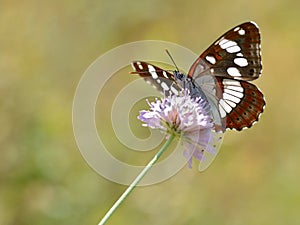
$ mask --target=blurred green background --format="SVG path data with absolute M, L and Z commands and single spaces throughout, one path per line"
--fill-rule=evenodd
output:
M 136 189 L 107 224 L 218 224 L 222 225 L 259 224 L 269 225 L 298 224 L 300 220 L 300 143 L 299 90 L 300 76 L 299 72 L 300 52 L 300 1 L 293 0 L 263 1 L 245 1 L 241 0 L 225 1 L 157 1 L 66 1 L 0 1 L 0 69 L 1 73 L 0 88 L 1 101 L 0 108 L 0 225 L 51 224 L 96 224 L 126 187 L 111 182 L 97 175 L 85 162 L 76 145 L 72 129 L 72 101 L 76 87 L 84 71 L 98 56 L 119 45 L 136 40 L 155 39 L 174 42 L 200 53 L 219 36 L 232 27 L 242 22 L 253 20 L 259 25 L 262 33 L 263 75 L 256 83 L 266 96 L 267 107 L 258 124 L 245 132 L 227 132 L 220 154 L 210 168 L 203 173 L 185 168 L 169 180 L 159 184 Z M 112 98 L 100 103 L 104 106 L 111 104 Z M 105 132 L 109 145 L 114 146 L 113 141 L 109 144 L 111 134 Z M 125 80 L 115 81 L 117 87 Z M 129 67 L 122 76 L 127 77 Z M 101 115 L 96 119 L 101 123 Z

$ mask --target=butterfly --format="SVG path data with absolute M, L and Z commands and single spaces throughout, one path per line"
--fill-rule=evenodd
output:
M 250 128 L 259 118 L 263 111 L 266 104 L 262 93 L 251 81 L 258 79 L 262 70 L 260 40 L 260 34 L 258 26 L 253 22 L 245 22 L 235 27 L 228 31 L 219 38 L 206 50 L 197 58 L 190 68 L 187 74 L 181 73 L 178 69 L 172 72 L 160 68 L 154 65 L 141 61 L 136 61 L 132 62 L 132 67 L 136 71 L 132 73 L 137 73 L 161 92 L 165 93 L 169 91 L 176 94 L 183 89 L 189 89 L 192 97 L 202 96 L 208 100 L 213 109 L 215 118 L 220 117 L 219 122 L 222 126 L 222 130 L 233 129 L 240 131 L 246 128 Z

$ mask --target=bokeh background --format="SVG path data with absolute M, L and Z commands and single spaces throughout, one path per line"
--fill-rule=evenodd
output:
M 300 25 L 300 1 L 286 0 L 246 1 L 242 0 L 224 1 L 170 1 L 118 1 L 66 1 L 7 1 L 1 0 L 0 5 L 0 99 L 0 225 L 51 224 L 96 224 L 126 187 L 106 180 L 94 172 L 83 159 L 76 145 L 72 129 L 72 102 L 77 85 L 86 68 L 100 55 L 119 45 L 138 40 L 154 39 L 174 42 L 200 53 L 220 35 L 232 27 L 242 22 L 253 20 L 259 25 L 262 33 L 263 75 L 256 83 L 266 96 L 267 107 L 259 123 L 252 128 L 242 132 L 227 132 L 221 151 L 212 166 L 203 173 L 185 168 L 169 180 L 156 185 L 137 188 L 110 220 L 108 224 L 210 224 L 219 225 L 262 224 L 267 225 L 298 224 L 300 220 L 300 139 L 299 99 Z M 106 97 L 97 106 L 99 113 L 97 124 L 105 123 L 100 111 L 110 105 L 113 99 Z M 124 78 L 114 79 L 111 84 L 118 90 L 127 82 L 129 67 L 124 72 Z M 116 144 L 113 134 L 102 129 L 108 144 L 114 152 Z M 132 155 L 139 161 L 142 154 Z M 135 120 L 135 115 L 130 119 Z

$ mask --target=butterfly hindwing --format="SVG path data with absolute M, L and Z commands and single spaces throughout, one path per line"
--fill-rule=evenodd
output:
M 218 105 L 219 111 L 221 118 L 225 120 L 226 128 L 231 129 L 235 129 L 239 131 L 245 128 L 251 127 L 255 121 L 257 121 L 261 113 L 263 112 L 265 104 L 264 96 L 256 86 L 248 82 L 244 81 L 240 81 L 232 79 L 217 77 L 218 86 L 221 91 L 217 94 L 218 98 Z

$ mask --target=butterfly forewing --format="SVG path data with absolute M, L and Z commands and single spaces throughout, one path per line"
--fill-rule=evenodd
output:
M 188 76 L 194 78 L 206 74 L 210 74 L 214 76 L 218 76 L 242 80 L 253 80 L 259 77 L 261 73 L 262 67 L 261 63 L 260 36 L 259 30 L 257 26 L 254 22 L 246 22 L 229 30 L 210 46 L 193 64 L 189 71 Z
M 178 94 L 181 89 L 178 85 L 175 80 L 174 75 L 158 67 L 148 63 L 140 61 L 135 61 L 131 63 L 131 64 L 134 70 L 142 77 L 143 77 L 146 82 L 150 84 L 160 92 L 164 94 L 168 95 L 170 91 L 174 94 L 178 95 Z

